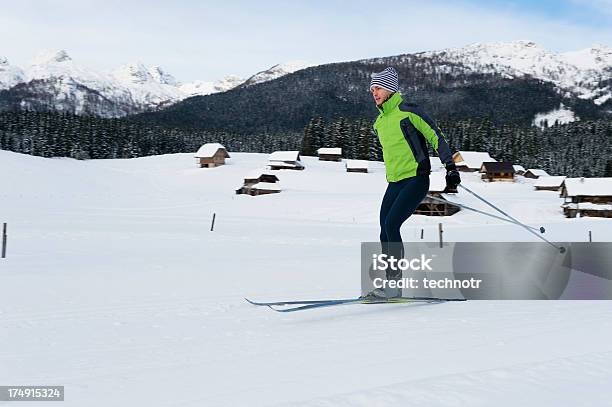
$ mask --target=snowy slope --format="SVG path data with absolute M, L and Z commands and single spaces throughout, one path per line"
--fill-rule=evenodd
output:
M 112 72 L 112 76 L 116 83 L 123 85 L 131 94 L 135 102 L 145 107 L 156 106 L 162 103 L 175 102 L 183 99 L 186 95 L 177 87 L 178 83 L 174 77 L 167 73 L 160 66 L 148 67 L 141 63 L 132 63 L 120 67 Z
M 277 172 L 282 193 L 255 197 L 234 194 L 246 174 L 265 165 L 269 155 L 230 152 L 228 165 L 212 169 L 197 168 L 193 153 L 120 160 L 47 159 L 0 151 L 0 173 L 12 176 L 0 178 L 0 222 L 8 222 L 8 257 L 0 260 L 0 367 L 0 384 L 60 384 L 66 386 L 66 406 L 146 405 L 151 406 L 256 406 L 287 405 L 332 406 L 411 405 L 443 406 L 606 405 L 612 376 L 612 309 L 607 302 L 495 301 L 408 306 L 350 306 L 285 315 L 245 304 L 243 297 L 263 299 L 346 297 L 359 293 L 359 242 L 376 240 L 378 233 L 378 206 L 386 185 L 382 163 L 370 163 L 370 174 L 346 173 L 343 164 L 302 157 L 306 170 Z M 522 179 L 517 184 L 484 184 L 468 173 L 463 182 L 522 220 L 547 227 L 548 238 L 561 241 L 586 239 L 591 229 L 595 240 L 611 240 L 610 219 L 563 219 L 557 192 L 533 192 L 532 180 Z M 426 240 L 435 241 L 439 220 L 444 222 L 446 240 L 533 240 L 522 229 L 464 211 L 444 220 L 415 215 L 401 229 L 406 241 L 418 240 L 423 227 Z M 453 199 L 482 209 L 476 200 L 460 194 Z M 209 231 L 213 212 L 217 214 L 214 232 Z
M 244 82 L 244 86 L 248 86 L 269 81 L 306 68 L 314 66 L 304 61 L 290 61 L 290 62 L 275 65 L 268 69 L 260 72 L 252 76 Z
M 20 83 L 24 81 L 24 72 L 19 68 L 15 66 L 10 65 L 7 59 L 3 57 L 0 57 L 0 90 L 7 89 Z
M 534 118 L 532 124 L 539 127 L 543 128 L 548 126 L 552 126 L 556 123 L 560 124 L 564 124 L 572 122 L 580 119 L 576 116 L 574 112 L 563 104 L 561 104 L 558 109 L 555 109 L 551 111 L 537 114 Z
M 214 93 L 225 92 L 238 86 L 244 82 L 244 79 L 234 75 L 229 75 L 221 79 L 213 82 L 209 81 L 196 81 L 179 85 L 179 88 L 183 93 L 189 96 L 206 95 Z
M 54 93 L 55 100 L 59 102 L 74 99 L 80 101 L 74 105 L 74 112 L 78 114 L 83 113 L 87 97 L 87 93 L 91 90 L 100 94 L 105 98 L 122 105 L 130 105 L 135 104 L 141 108 L 146 101 L 135 99 L 127 87 L 119 86 L 111 75 L 85 68 L 76 64 L 65 50 L 52 50 L 39 53 L 33 60 L 30 66 L 26 69 L 24 82 L 43 81 L 48 84 L 50 91 Z
M 529 75 L 547 82 L 552 82 L 561 91 L 570 93 L 584 99 L 594 99 L 599 105 L 609 98 L 612 90 L 600 83 L 612 77 L 612 49 L 602 45 L 596 45 L 590 48 L 573 52 L 557 53 L 549 51 L 530 41 L 516 41 L 507 43 L 502 42 L 494 43 L 475 43 L 465 47 L 426 52 L 419 55 L 436 56 L 448 61 L 463 64 L 475 71 L 489 73 L 500 73 L 510 77 L 519 77 L 525 75 Z
M 601 71 L 612 68 L 612 48 L 606 46 L 602 44 L 594 44 L 591 48 L 575 51 L 566 52 L 560 54 L 563 60 L 583 70 L 597 70 Z

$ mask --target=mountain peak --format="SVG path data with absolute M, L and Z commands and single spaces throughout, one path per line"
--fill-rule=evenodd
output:
M 612 67 L 612 48 L 599 44 L 594 44 L 592 47 L 581 50 L 568 52 L 560 54 L 564 60 L 583 70 L 602 70 Z
M 545 52 L 545 50 L 536 43 L 529 40 L 514 40 L 516 41 L 504 42 L 494 42 L 474 43 L 464 47 L 448 49 L 446 51 L 450 50 L 457 51 L 468 51 L 481 50 L 485 49 L 489 51 L 514 52 L 520 51 L 529 52 Z
M 529 47 L 529 48 L 533 47 L 537 47 L 537 45 L 535 42 L 528 40 L 517 40 L 510 43 L 513 44 L 525 47 Z
M 112 73 L 115 78 L 124 83 L 129 84 L 140 84 L 155 83 L 165 85 L 178 86 L 179 84 L 177 80 L 171 75 L 165 71 L 159 66 L 148 67 L 141 62 L 133 62 L 124 65 L 118 68 Z
M 299 61 L 295 60 L 297 61 L 292 61 L 275 65 L 264 71 L 259 72 L 252 76 L 243 83 L 243 86 L 248 86 L 272 80 L 280 77 L 297 71 L 303 69 L 307 68 L 314 65 L 308 63 L 304 61 Z
M 228 75 L 223 78 L 214 82 L 210 81 L 195 81 L 188 83 L 181 84 L 180 89 L 189 96 L 202 95 L 206 95 L 214 93 L 223 92 L 227 91 L 236 87 L 243 83 L 244 79 L 234 75 Z
M 295 60 L 275 65 L 268 70 L 271 71 L 277 71 L 282 70 L 285 72 L 291 73 L 311 66 L 313 65 L 305 61 L 299 60 Z
M 4 57 L 0 57 L 0 90 L 7 89 L 15 85 L 24 81 L 24 75 L 23 71 L 19 68 L 15 66 L 11 66 L 8 61 L 8 59 Z
M 163 84 L 175 86 L 179 86 L 179 83 L 172 75 L 168 73 L 159 66 L 154 66 L 147 69 L 153 79 L 158 83 Z
M 47 51 L 40 52 L 34 59 L 32 63 L 35 65 L 42 65 L 52 63 L 60 63 L 70 61 L 72 61 L 72 59 L 65 50 L 45 50 Z
M 114 71 L 113 72 L 113 76 L 119 80 L 124 83 L 137 84 L 143 84 L 152 81 L 153 79 L 152 75 L 144 64 L 140 62 L 133 62 L 121 66 Z

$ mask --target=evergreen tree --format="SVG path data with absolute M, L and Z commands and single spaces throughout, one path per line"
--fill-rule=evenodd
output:
M 606 163 L 605 169 L 603 175 L 605 177 L 612 177 L 612 160 L 608 160 Z

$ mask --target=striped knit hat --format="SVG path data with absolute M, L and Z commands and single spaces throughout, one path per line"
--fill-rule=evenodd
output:
M 380 72 L 371 74 L 371 78 L 370 89 L 371 90 L 373 86 L 378 86 L 387 90 L 391 92 L 399 92 L 398 78 L 398 74 L 396 70 L 392 67 L 388 67 Z

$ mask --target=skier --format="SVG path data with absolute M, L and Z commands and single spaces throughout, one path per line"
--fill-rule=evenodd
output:
M 455 189 L 461 181 L 459 173 L 456 169 L 449 146 L 442 132 L 432 119 L 427 116 L 417 105 L 405 101 L 399 92 L 398 75 L 394 68 L 388 67 L 382 71 L 371 75 L 370 90 L 379 113 L 373 125 L 382 147 L 388 185 L 380 206 L 380 239 L 383 253 L 398 259 L 404 256 L 400 227 L 414 212 L 429 191 L 429 176 L 431 169 L 426 140 L 430 143 L 437 152 L 446 169 L 446 183 L 448 189 Z M 369 293 L 366 297 L 392 298 L 401 296 L 401 288 L 378 288 Z M 388 269 L 386 273 L 387 280 L 400 280 L 401 270 L 396 271 Z

